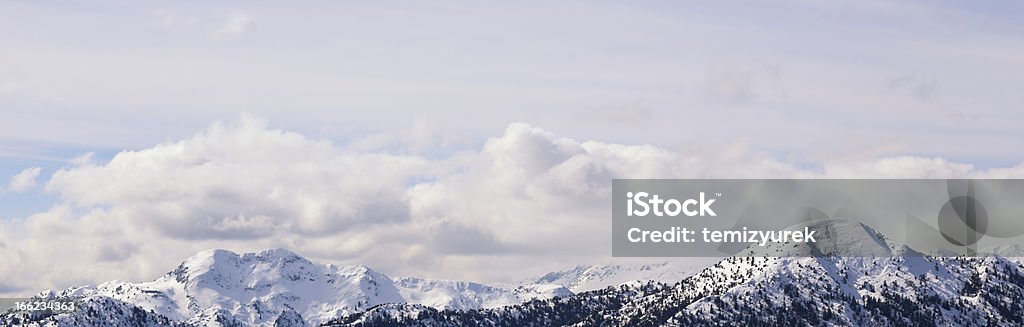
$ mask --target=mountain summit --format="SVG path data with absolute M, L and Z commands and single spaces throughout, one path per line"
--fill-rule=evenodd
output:
M 788 230 L 802 230 L 806 229 L 814 232 L 816 241 L 812 243 L 795 242 L 770 243 L 765 246 L 755 245 L 750 246 L 735 255 L 739 257 L 827 257 L 831 256 L 840 257 L 878 257 L 903 256 L 909 249 L 904 245 L 893 242 L 872 228 L 862 223 L 839 219 L 827 219 L 808 222 L 792 226 Z

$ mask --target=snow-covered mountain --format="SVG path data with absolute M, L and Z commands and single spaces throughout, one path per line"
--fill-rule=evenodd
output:
M 664 283 L 674 283 L 698 272 L 703 268 L 715 263 L 718 259 L 708 258 L 693 258 L 688 261 L 677 261 L 648 264 L 632 264 L 580 265 L 571 269 L 549 273 L 539 277 L 525 280 L 525 284 L 552 284 L 561 285 L 576 293 L 595 290 L 627 283 L 652 281 Z
M 493 308 L 521 303 L 533 299 L 546 299 L 558 296 L 569 296 L 574 293 L 562 285 L 540 283 L 521 285 L 487 284 L 459 281 L 426 279 L 411 277 L 399 277 L 394 279 L 394 283 L 405 302 L 419 304 L 434 308 L 462 310 L 485 308 Z
M 218 326 L 249 325 L 270 326 L 298 324 L 316 325 L 324 321 L 386 303 L 418 303 L 440 309 L 469 309 L 488 308 L 520 303 L 532 299 L 572 295 L 568 289 L 557 285 L 488 285 L 477 283 L 403 277 L 393 279 L 362 265 L 342 266 L 316 264 L 287 250 L 275 249 L 254 253 L 238 254 L 224 250 L 212 250 L 201 252 L 184 261 L 175 269 L 155 281 L 138 283 L 112 281 L 93 287 L 75 287 L 58 292 L 46 291 L 40 297 L 85 297 L 89 307 L 96 307 L 97 317 L 82 317 L 95 313 L 78 311 L 74 314 L 57 316 L 56 320 L 89 325 L 96 319 L 140 319 L 133 314 L 119 316 L 110 312 L 153 313 L 151 321 L 181 322 L 198 326 Z
M 1024 257 L 1024 247 L 1018 244 L 1002 244 L 1004 245 L 995 246 L 980 252 L 1011 258 L 1019 258 Z
M 42 320 L 17 314 L 0 316 L 0 325 L 26 325 L 93 326 L 304 326 L 322 323 L 328 326 L 592 326 L 780 325 L 930 326 L 943 325 L 1007 326 L 1024 324 L 1024 266 L 1001 256 L 940 258 L 925 255 L 890 240 L 863 224 L 834 220 L 809 222 L 806 227 L 818 232 L 818 243 L 778 243 L 756 248 L 721 261 L 670 285 L 652 281 L 617 284 L 621 280 L 660 271 L 669 265 L 585 267 L 547 275 L 534 281 L 568 285 L 581 289 L 605 282 L 613 286 L 571 295 L 565 287 L 549 284 L 516 286 L 406 278 L 390 278 L 361 266 L 317 265 L 281 249 L 241 255 L 219 250 L 200 253 L 157 281 L 145 283 L 110 282 L 94 288 L 75 288 L 43 295 L 53 297 L 75 295 L 87 297 L 79 311 Z
M 830 220 L 811 223 L 807 226 L 821 234 L 817 244 L 783 243 L 750 250 L 773 255 L 729 257 L 673 285 L 653 283 L 622 285 L 561 298 L 533 301 L 507 307 L 458 312 L 437 310 L 416 305 L 383 305 L 329 322 L 330 326 L 645 326 L 742 325 L 787 326 L 797 325 L 918 326 L 970 325 L 975 326 L 1016 326 L 1024 324 L 1024 266 L 1000 256 L 941 258 L 927 256 L 892 242 L 863 224 Z
M 576 293 L 601 289 L 622 284 L 651 281 L 672 284 L 697 273 L 721 260 L 723 258 L 687 258 L 681 261 L 672 261 L 650 264 L 641 264 L 581 265 L 571 269 L 549 273 L 540 277 L 524 280 L 528 284 L 555 284 L 564 286 Z M 791 228 L 795 230 L 802 230 L 804 226 L 810 226 L 816 229 L 819 242 L 805 246 L 786 246 L 750 247 L 738 256 L 809 256 L 818 253 L 829 253 L 835 256 L 890 256 L 893 250 L 904 246 L 892 242 L 865 225 L 849 223 L 825 223 L 820 222 L 803 224 Z

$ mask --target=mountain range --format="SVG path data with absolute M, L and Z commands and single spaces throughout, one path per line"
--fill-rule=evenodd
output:
M 111 281 L 95 287 L 76 287 L 58 291 L 44 291 L 37 298 L 84 298 L 86 308 L 97 308 L 85 314 L 62 315 L 49 319 L 73 325 L 83 323 L 87 325 L 106 319 L 121 320 L 106 313 L 115 311 L 132 312 L 140 310 L 157 318 L 147 320 L 177 322 L 189 325 L 216 326 L 279 325 L 278 320 L 296 320 L 308 325 L 316 325 L 328 319 L 358 312 L 383 303 L 416 303 L 440 309 L 464 310 L 505 306 L 536 298 L 549 298 L 573 294 L 566 287 L 554 284 L 492 284 L 407 277 L 391 278 L 362 265 L 342 266 L 316 264 L 288 250 L 274 249 L 255 253 L 238 254 L 224 250 L 203 251 L 187 259 L 176 268 L 154 281 L 138 283 Z
M 730 257 L 674 284 L 651 282 L 626 284 L 564 297 L 534 300 L 519 305 L 468 311 L 441 310 L 412 304 L 386 304 L 328 322 L 328 326 L 702 326 L 812 326 L 827 325 L 850 326 L 1018 326 L 1024 324 L 1024 268 L 1015 261 L 996 255 L 980 257 L 932 257 L 891 241 L 866 225 L 846 221 L 828 220 L 809 223 L 811 229 L 820 231 L 818 243 L 778 243 Z
M 929 256 L 892 241 L 863 224 L 828 219 L 808 224 L 821 235 L 817 243 L 781 243 L 755 248 L 699 269 L 679 264 L 581 266 L 548 274 L 516 284 L 490 284 L 405 277 L 392 278 L 364 266 L 319 265 L 281 248 L 242 255 L 223 250 L 204 251 L 184 261 L 175 269 L 155 281 L 139 283 L 113 281 L 94 287 L 79 287 L 40 293 L 41 298 L 79 297 L 83 299 L 76 312 L 47 317 L 13 313 L 0 315 L 0 325 L 117 326 L 414 326 L 569 326 L 800 325 L 925 326 L 948 325 L 1024 325 L 1024 268 L 1016 261 L 999 256 L 946 258 Z M 1017 248 L 1003 248 L 1006 254 L 1016 253 Z
M 517 283 L 482 283 L 409 277 L 389 277 L 362 265 L 342 266 L 317 264 L 285 249 L 273 249 L 254 253 L 237 254 L 226 250 L 210 250 L 201 252 L 184 261 L 172 271 L 153 281 L 137 283 L 112 281 L 95 286 L 74 287 L 58 291 L 43 291 L 35 297 L 44 299 L 67 298 L 82 298 L 87 312 L 44 318 L 13 315 L 0 316 L 0 322 L 36 325 L 57 321 L 60 325 L 94 325 L 103 321 L 142 321 L 153 325 L 179 324 L 190 326 L 247 326 L 316 325 L 331 319 L 363 311 L 374 306 L 387 303 L 411 303 L 442 310 L 467 310 L 499 307 L 522 303 L 528 300 L 570 296 L 575 292 L 569 289 L 598 289 L 632 280 L 680 280 L 686 270 L 681 264 L 578 266 L 572 269 Z

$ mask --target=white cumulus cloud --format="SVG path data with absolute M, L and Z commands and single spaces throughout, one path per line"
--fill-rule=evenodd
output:
M 8 190 L 15 192 L 24 192 L 36 186 L 38 177 L 42 171 L 42 167 L 32 167 L 23 170 L 16 175 L 12 176 L 8 185 Z

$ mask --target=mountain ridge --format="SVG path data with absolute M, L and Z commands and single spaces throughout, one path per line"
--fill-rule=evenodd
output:
M 438 308 L 461 310 L 509 305 L 540 297 L 568 296 L 573 293 L 560 285 L 491 285 L 479 283 L 405 277 L 393 279 L 364 265 L 349 265 L 317 264 L 286 249 L 270 249 L 257 252 L 240 254 L 220 248 L 200 252 L 184 260 L 174 269 L 153 281 L 134 283 L 119 281 L 106 282 L 94 287 L 74 287 L 59 291 L 43 291 L 37 297 L 43 298 L 85 297 L 88 307 L 107 307 L 112 311 L 132 313 L 141 310 L 159 317 L 151 321 L 165 321 L 207 326 L 232 325 L 278 326 L 278 320 L 292 321 L 301 320 L 306 325 L 315 325 L 326 320 L 353 313 L 384 303 L 424 303 Z
M 772 244 L 766 252 L 777 256 L 732 256 L 674 284 L 647 283 L 617 286 L 578 294 L 571 297 L 537 300 L 502 308 L 456 312 L 419 307 L 387 304 L 331 321 L 328 326 L 666 326 L 713 325 L 787 326 L 798 325 L 909 326 L 963 325 L 974 326 L 1003 326 L 1024 324 L 1024 267 L 1012 260 L 998 256 L 941 258 L 924 255 L 906 246 L 886 241 L 883 236 L 866 225 L 835 220 L 814 222 L 833 231 L 829 244 Z
M 0 323 L 29 320 L 28 327 L 54 323 L 64 326 L 90 326 L 100 322 L 112 325 L 171 326 L 308 326 L 322 323 L 329 326 L 664 326 L 729 324 L 763 326 L 814 325 L 928 326 L 941 325 L 1024 325 L 1024 268 L 1016 261 L 999 256 L 942 258 L 924 255 L 888 239 L 864 224 L 832 220 L 809 223 L 817 230 L 826 230 L 818 244 L 774 243 L 760 250 L 772 256 L 741 255 L 729 257 L 671 284 L 655 282 L 610 283 L 607 277 L 608 286 L 572 294 L 565 285 L 509 286 L 405 277 L 391 278 L 360 265 L 347 266 L 317 265 L 287 250 L 276 249 L 241 255 L 217 249 L 198 253 L 158 280 L 144 283 L 107 282 L 95 288 L 71 288 L 42 295 L 50 297 L 86 296 L 83 306 L 89 310 L 42 319 L 19 315 L 0 315 Z M 542 276 L 534 281 L 569 283 L 590 280 L 583 276 L 602 276 L 601 271 L 629 272 L 609 266 L 583 266 Z M 292 292 L 309 292 L 296 284 L 321 286 L 344 285 L 326 289 L 339 297 L 309 305 L 311 299 L 299 299 Z M 638 271 L 656 271 L 668 265 L 633 266 Z M 484 305 L 508 300 L 508 305 Z

